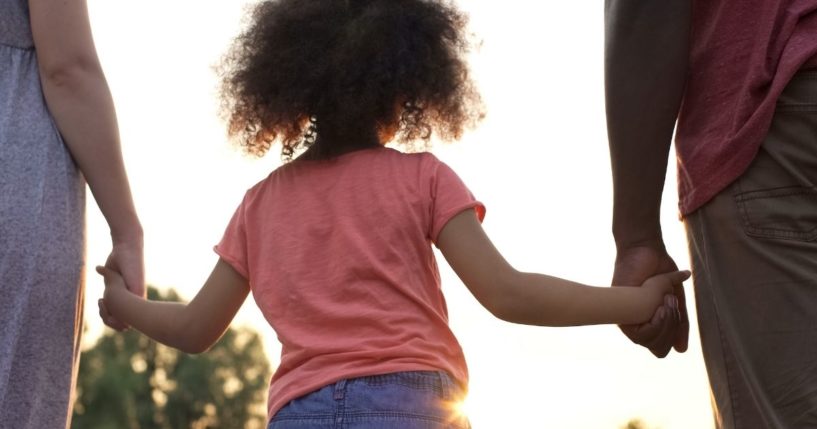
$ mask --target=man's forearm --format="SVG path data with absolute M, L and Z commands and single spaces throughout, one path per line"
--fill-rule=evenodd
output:
M 605 76 L 607 123 L 613 174 L 614 194 L 613 233 L 619 248 L 641 245 L 661 245 L 660 206 L 673 130 L 682 98 L 688 65 L 691 12 L 691 0 L 607 0 L 605 4 Z

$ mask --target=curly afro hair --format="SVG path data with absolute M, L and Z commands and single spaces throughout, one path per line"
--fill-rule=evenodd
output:
M 467 18 L 448 2 L 440 0 L 265 0 L 251 10 L 249 26 L 237 39 L 222 63 L 222 108 L 228 123 L 228 132 L 250 153 L 262 157 L 276 140 L 282 143 L 282 157 L 289 161 L 296 152 L 310 147 L 321 158 L 380 144 L 379 133 L 394 134 L 395 140 L 411 151 L 419 141 L 426 147 L 433 133 L 443 140 L 456 139 L 483 116 L 480 98 L 470 79 L 464 56 L 469 48 L 465 27 Z

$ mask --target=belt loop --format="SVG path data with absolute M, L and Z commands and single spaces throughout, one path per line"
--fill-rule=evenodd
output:
M 442 398 L 446 399 L 450 398 L 452 394 L 451 390 L 451 383 L 446 373 L 442 371 L 436 371 L 440 381 L 440 387 Z
M 340 400 L 344 399 L 345 395 L 345 391 L 347 379 L 342 379 L 335 383 L 334 390 L 333 398 L 336 400 Z

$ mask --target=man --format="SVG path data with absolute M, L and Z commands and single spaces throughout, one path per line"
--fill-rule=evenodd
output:
M 613 232 L 617 247 L 613 284 L 638 284 L 652 274 L 676 269 L 664 247 L 659 220 L 660 203 L 673 129 L 677 119 L 676 142 L 681 215 L 688 233 L 699 325 L 717 428 L 817 429 L 817 0 L 606 0 L 606 90 L 608 127 L 614 184 Z M 647 325 L 621 327 L 630 338 L 662 358 L 673 348 L 685 352 L 689 330 L 683 298 L 678 311 L 666 306 Z

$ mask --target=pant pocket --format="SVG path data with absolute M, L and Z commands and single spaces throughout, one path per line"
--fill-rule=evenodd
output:
M 733 189 L 736 203 L 740 213 L 744 231 L 747 235 L 760 238 L 805 241 L 817 241 L 817 72 L 800 72 L 792 79 L 781 94 L 768 132 L 755 158 L 749 168 L 735 183 Z
M 799 186 L 788 186 L 779 188 L 738 193 L 735 197 L 741 216 L 744 230 L 748 235 L 763 238 L 771 238 L 804 241 L 817 241 L 817 190 Z

